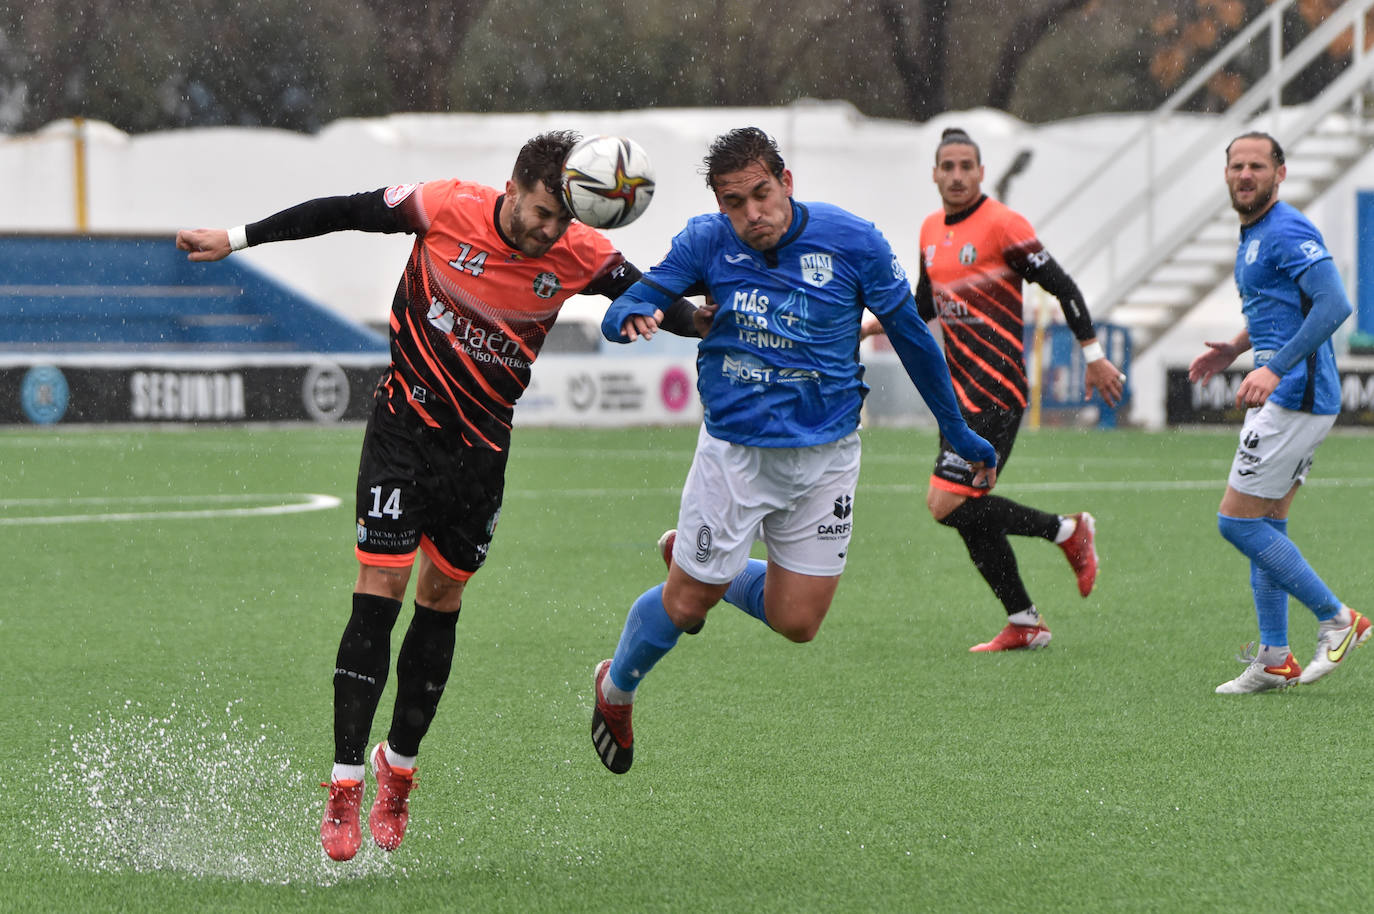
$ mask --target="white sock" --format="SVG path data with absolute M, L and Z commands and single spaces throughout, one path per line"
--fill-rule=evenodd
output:
M 362 781 L 364 777 L 364 766 L 335 763 L 332 770 L 331 777 L 331 781 L 336 782 L 347 780 Z
M 1036 608 L 1033 606 L 1025 610 L 1012 614 L 1008 615 L 1008 622 L 1012 624 L 1024 626 L 1034 626 L 1040 624 L 1040 616 Z
M 1343 605 L 1338 613 L 1329 619 L 1319 622 L 1319 628 L 1321 632 L 1329 632 L 1343 629 L 1351 625 L 1353 621 L 1353 614 L 1349 607 Z
M 384 753 L 387 762 L 392 768 L 409 769 L 415 769 L 418 757 L 412 756 L 403 756 L 395 752 L 390 746 L 389 742 L 385 744 Z
M 633 703 L 635 691 L 624 691 L 617 686 L 608 674 L 601 682 L 601 694 L 609 704 L 629 704 Z
M 1061 516 L 1059 530 L 1054 539 L 1055 544 L 1061 544 L 1071 537 L 1076 530 L 1077 524 L 1077 520 L 1075 516 Z

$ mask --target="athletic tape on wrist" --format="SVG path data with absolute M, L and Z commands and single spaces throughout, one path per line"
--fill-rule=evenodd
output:
M 1085 363 L 1091 363 L 1105 358 L 1105 352 L 1101 343 L 1096 340 L 1081 347 L 1081 349 Z
M 246 235 L 246 225 L 241 225 L 228 230 L 228 234 L 231 251 L 239 251 L 249 247 Z

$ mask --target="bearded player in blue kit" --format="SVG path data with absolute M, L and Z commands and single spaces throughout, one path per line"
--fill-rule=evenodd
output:
M 1207 342 L 1208 349 L 1190 364 L 1189 379 L 1203 383 L 1248 349 L 1254 348 L 1254 365 L 1237 390 L 1236 405 L 1248 408 L 1218 516 L 1220 534 L 1250 560 L 1252 594 L 1260 631 L 1260 648 L 1241 675 L 1216 687 L 1218 694 L 1244 694 L 1314 682 L 1332 671 L 1371 634 L 1371 621 L 1339 600 L 1288 538 L 1287 520 L 1292 501 L 1310 469 L 1316 449 L 1331 428 L 1342 405 L 1331 335 L 1353 312 L 1320 232 L 1297 209 L 1277 199 L 1277 188 L 1286 176 L 1284 153 L 1270 135 L 1254 131 L 1237 137 L 1227 148 L 1226 184 L 1242 226 L 1234 273 L 1247 328 L 1229 342 Z M 1305 670 L 1299 667 L 1288 646 L 1288 601 L 1291 594 L 1306 605 L 1319 619 L 1317 652 Z
M 774 141 L 757 128 L 739 128 L 716 138 L 705 160 L 705 174 L 721 212 L 695 217 L 674 239 L 666 257 L 612 304 L 602 324 L 606 338 L 623 343 L 654 332 L 653 314 L 681 295 L 706 294 L 710 303 L 693 316 L 704 338 L 698 345 L 698 388 L 704 407 L 704 423 L 681 498 L 677 527 L 660 541 L 669 567 L 667 581 L 640 595 L 630 610 L 614 656 L 596 667 L 592 739 L 599 758 L 612 773 L 627 772 L 633 760 L 632 705 L 636 686 L 684 632 L 699 631 L 709 609 L 723 598 L 795 643 L 815 638 L 836 591 L 850 545 L 861 450 L 857 428 L 866 387 L 857 353 L 864 307 L 877 315 L 907 371 L 957 453 L 975 469 L 975 484 L 991 488 L 996 478 L 996 450 L 968 427 L 958 407 L 945 358 L 917 311 L 908 282 L 888 243 L 872 224 L 830 204 L 793 201 L 793 182 Z M 748 557 L 756 537 L 767 547 L 768 562 Z

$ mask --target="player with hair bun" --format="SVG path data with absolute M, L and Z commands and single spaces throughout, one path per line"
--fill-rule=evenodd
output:
M 920 229 L 921 265 L 915 296 L 922 319 L 939 322 L 956 394 L 969 426 L 995 444 L 1001 469 L 1005 470 L 1029 398 L 1024 351 L 1023 282 L 1036 282 L 1059 300 L 1067 323 L 1082 348 L 1085 364 L 1085 401 L 1096 391 L 1112 407 L 1122 395 L 1125 376 L 1106 358 L 1077 285 L 1044 248 L 1026 218 L 981 192 L 984 170 L 979 147 L 964 129 L 946 128 L 936 148 L 933 175 L 943 206 L 925 219 Z M 1074 571 L 1080 594 L 1086 598 L 1094 586 L 1097 570 L 1094 518 L 1085 512 L 1069 515 L 1051 514 L 987 492 L 973 484 L 973 471 L 943 437 L 927 493 L 927 508 L 936 521 L 959 532 L 974 565 L 1005 610 L 1007 622 L 994 639 L 971 646 L 973 653 L 1038 648 L 1050 643 L 1051 632 L 1025 588 L 1009 535 L 1039 538 L 1059 544 Z M 865 335 L 883 332 L 876 320 L 865 322 Z

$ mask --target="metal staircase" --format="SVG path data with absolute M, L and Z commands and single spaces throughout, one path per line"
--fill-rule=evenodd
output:
M 1365 51 L 1365 22 L 1374 0 L 1348 0 L 1300 43 L 1285 52 L 1282 47 L 1282 17 L 1299 0 L 1280 0 L 1248 26 L 1113 151 L 1069 195 L 1038 220 L 1041 237 L 1053 237 L 1055 224 L 1074 223 L 1073 236 L 1091 239 L 1061 259 L 1087 295 L 1095 317 L 1130 327 L 1137 357 L 1232 273 L 1239 226 L 1223 184 L 1223 150 L 1232 137 L 1251 129 L 1267 130 L 1285 147 L 1288 173 L 1279 196 L 1298 207 L 1312 201 L 1374 148 L 1374 120 L 1365 111 L 1366 96 L 1374 82 L 1374 54 Z M 1219 116 L 1186 114 L 1180 108 L 1229 63 L 1266 53 L 1269 72 Z M 1350 63 L 1311 101 L 1298 107 L 1281 108 L 1280 93 L 1342 33 L 1352 28 L 1354 41 Z M 1198 186 L 1214 188 L 1199 199 Z

